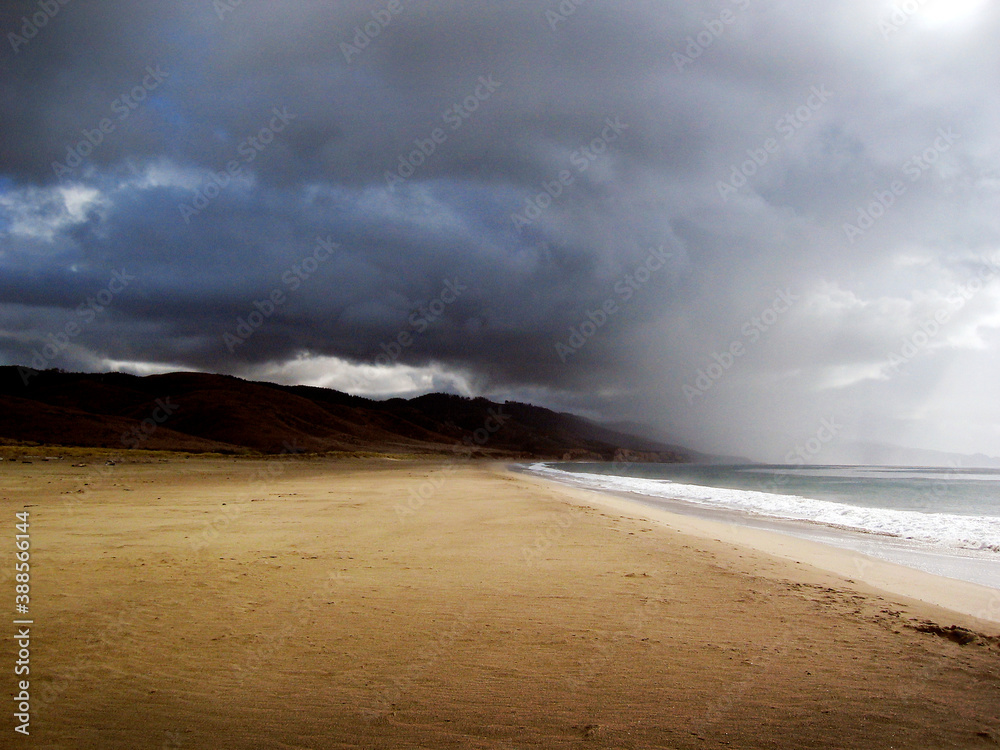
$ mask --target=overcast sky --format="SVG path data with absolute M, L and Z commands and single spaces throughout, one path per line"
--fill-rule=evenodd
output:
M 1000 14 L 995 3 L 973 0 L 912 0 L 901 9 L 877 0 L 509 1 L 187 0 L 156 2 L 6 1 L 0 20 L 0 363 L 84 370 L 204 370 L 381 396 L 441 390 L 523 400 L 606 419 L 641 421 L 692 445 L 774 459 L 814 436 L 820 462 L 845 440 L 889 441 L 916 447 L 1000 455 L 1000 97 Z

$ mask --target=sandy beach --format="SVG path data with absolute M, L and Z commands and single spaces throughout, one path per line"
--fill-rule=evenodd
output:
M 146 458 L 108 468 L 99 456 L 79 453 L 57 460 L 3 461 L 0 497 L 12 546 L 16 511 L 31 513 L 31 736 L 14 734 L 9 713 L 1 746 L 43 748 L 921 748 L 1000 747 L 1000 624 L 984 619 L 998 604 L 982 589 L 955 589 L 932 577 L 876 568 L 848 559 L 816 568 L 808 548 L 665 513 L 657 515 L 628 503 L 515 474 L 496 464 L 369 460 Z M 14 697 L 15 642 L 7 637 L 2 653 L 7 693 Z M 7 557 L 0 581 L 13 599 L 13 560 Z

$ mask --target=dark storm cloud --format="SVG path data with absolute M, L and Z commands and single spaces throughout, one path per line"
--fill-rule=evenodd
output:
M 945 432 L 950 445 L 964 445 L 959 425 L 931 427 L 929 415 L 966 381 L 949 363 L 956 352 L 977 353 L 980 368 L 996 368 L 997 297 L 991 281 L 966 300 L 961 291 L 997 251 L 996 10 L 967 1 L 969 18 L 939 0 L 890 25 L 891 4 L 828 1 L 801 8 L 771 1 L 677 2 L 259 2 L 93 3 L 7 2 L 0 17 L 7 46 L 0 58 L 0 275 L 0 354 L 6 362 L 92 368 L 113 361 L 250 373 L 279 372 L 306 357 L 436 368 L 463 373 L 478 390 L 661 422 L 679 434 L 739 447 L 738 434 L 793 435 L 829 412 L 846 413 L 871 436 L 871 412 L 893 429 L 874 437 L 922 442 Z M 942 308 L 950 320 L 904 368 L 886 368 L 887 356 Z M 686 390 L 736 342 L 746 349 L 694 399 Z M 89 318 L 86 302 L 107 287 L 115 271 L 135 278 Z M 796 300 L 769 325 L 755 322 L 782 292 Z M 985 419 L 975 438 L 1000 448 Z M 337 247 L 317 252 L 322 237 Z

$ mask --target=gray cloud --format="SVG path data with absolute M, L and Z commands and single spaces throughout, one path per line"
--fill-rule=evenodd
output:
M 702 446 L 773 457 L 834 413 L 846 422 L 845 435 L 935 448 L 1000 453 L 997 414 L 976 389 L 997 372 L 1000 295 L 988 269 L 998 262 L 997 11 L 989 3 L 930 1 L 901 24 L 891 20 L 891 3 L 821 2 L 802 8 L 774 2 L 585 2 L 563 17 L 558 3 L 252 2 L 238 3 L 66 3 L 27 39 L 39 2 L 7 2 L 0 16 L 7 45 L 0 58 L 0 361 L 88 369 L 186 367 L 392 393 L 442 386 L 521 398 L 610 418 L 634 418 Z M 85 305 L 122 269 L 136 279 L 91 316 Z M 936 315 L 948 318 L 900 367 L 887 364 Z M 770 324 L 760 321 L 781 289 L 797 299 Z M 236 347 L 225 339 L 256 312 L 261 323 Z M 696 398 L 685 390 L 714 364 L 723 369 Z M 455 299 L 429 310 L 447 281 L 465 288 Z M 258 304 L 277 291 L 284 300 L 266 317 Z M 314 257 L 321 236 L 338 244 L 329 257 Z M 718 361 L 737 342 L 745 350 L 725 369 Z

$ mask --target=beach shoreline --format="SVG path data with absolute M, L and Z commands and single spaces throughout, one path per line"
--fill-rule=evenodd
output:
M 462 461 L 145 458 L 107 467 L 87 457 L 41 463 L 5 462 L 2 513 L 30 512 L 32 543 L 32 743 L 40 747 L 111 748 L 159 747 L 570 748 L 655 748 L 989 747 L 999 742 L 1000 628 L 917 600 L 893 595 L 804 563 L 764 553 L 741 541 L 656 521 L 634 504 L 511 472 L 502 464 Z M 12 639 L 4 639 L 0 659 L 13 664 Z M 0 572 L 0 586 L 13 587 L 12 565 Z
M 792 520 L 743 518 L 744 514 L 726 510 L 710 511 L 693 507 L 675 511 L 655 505 L 661 498 L 649 498 L 633 493 L 584 488 L 533 474 L 518 465 L 510 470 L 597 496 L 596 501 L 621 513 L 642 512 L 648 519 L 689 534 L 746 546 L 775 557 L 808 564 L 842 577 L 848 582 L 860 581 L 889 594 L 906 597 L 945 609 L 968 618 L 974 627 L 1000 625 L 1000 589 L 941 575 L 883 559 L 795 533 L 798 527 L 805 530 L 806 524 Z M 818 536 L 823 530 L 820 526 L 809 535 Z M 683 501 L 676 501 L 675 506 L 684 506 Z

